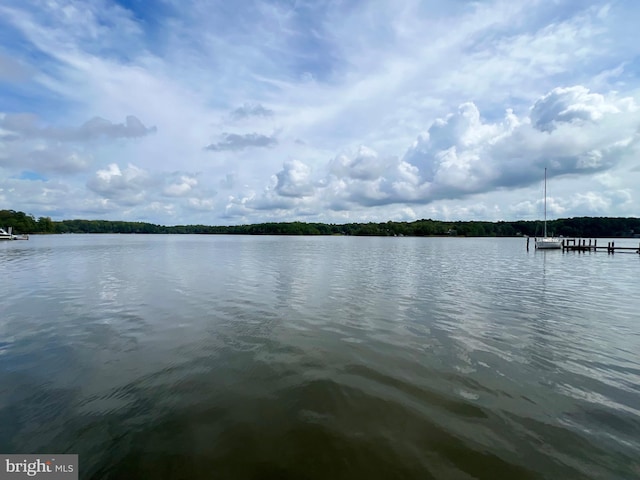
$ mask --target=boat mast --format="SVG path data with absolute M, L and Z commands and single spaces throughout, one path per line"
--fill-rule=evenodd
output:
M 545 166 L 544 179 L 544 236 L 546 239 L 547 235 L 547 198 L 546 183 L 547 169 Z

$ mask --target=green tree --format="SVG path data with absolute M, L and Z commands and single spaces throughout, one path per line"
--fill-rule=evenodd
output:
M 53 222 L 50 217 L 39 217 L 37 222 L 38 230 L 39 232 L 46 233 L 54 233 L 55 231 L 55 227 Z

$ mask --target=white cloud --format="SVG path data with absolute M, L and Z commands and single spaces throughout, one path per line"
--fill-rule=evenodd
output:
M 127 116 L 125 124 L 114 124 L 97 116 L 78 127 L 64 127 L 44 125 L 37 115 L 28 113 L 8 114 L 0 114 L 0 165 L 15 170 L 28 170 L 44 175 L 69 175 L 87 172 L 95 161 L 94 152 L 99 151 L 102 146 L 114 140 L 142 137 L 154 132 L 156 128 L 147 128 L 135 116 Z
M 277 180 L 275 187 L 275 191 L 281 196 L 298 198 L 312 195 L 314 191 L 314 187 L 311 183 L 311 171 L 308 166 L 297 160 L 292 160 L 284 163 L 283 169 L 276 174 Z
M 194 188 L 198 185 L 198 181 L 195 177 L 191 177 L 183 174 L 180 178 L 165 187 L 164 192 L 165 196 L 176 197 L 180 197 L 191 194 Z
M 571 173 L 582 174 L 618 166 L 640 141 L 637 128 L 640 123 L 640 116 L 633 99 L 591 94 L 582 86 L 554 90 L 537 101 L 531 111 L 531 117 L 517 118 L 509 109 L 501 122 L 492 123 L 483 121 L 475 104 L 463 104 L 457 113 L 435 121 L 426 134 L 420 136 L 405 156 L 405 160 L 419 167 L 423 180 L 430 183 L 430 190 L 434 197 L 452 198 L 469 193 L 481 193 L 497 188 L 509 188 L 526 186 L 540 178 L 540 171 L 547 165 L 554 175 Z
M 553 131 L 560 123 L 587 122 L 595 122 L 602 118 L 606 113 L 616 113 L 620 110 L 612 103 L 606 101 L 603 95 L 590 93 L 588 89 L 582 86 L 576 86 L 568 88 L 556 88 L 536 101 L 531 111 L 530 117 L 534 127 L 543 131 Z
M 212 211 L 215 207 L 215 201 L 210 198 L 206 199 L 196 198 L 189 198 L 188 203 L 189 207 L 195 210 L 206 211 Z
M 0 189 L 18 189 L 25 195 L 1 195 L 8 207 L 33 213 L 54 212 L 60 219 L 91 213 L 103 217 L 144 219 L 155 222 L 257 222 L 269 219 L 343 221 L 419 217 L 508 218 L 535 214 L 540 197 L 535 190 L 547 166 L 553 191 L 552 212 L 570 216 L 587 211 L 609 216 L 638 214 L 640 173 L 637 168 L 639 117 L 638 49 L 633 34 L 640 6 L 630 1 L 540 2 L 493 0 L 485 2 L 301 2 L 256 1 L 250 10 L 233 4 L 188 0 L 176 7 L 159 3 L 151 14 L 142 3 L 133 11 L 108 0 L 81 3 L 70 0 L 24 1 L 0 6 L 0 28 L 13 32 L 0 50 L 0 104 L 6 113 L 0 115 Z M 75 198 L 74 202 L 64 200 L 59 185 Z
M 130 164 L 123 170 L 116 164 L 112 162 L 106 169 L 98 170 L 94 176 L 87 184 L 88 188 L 99 195 L 112 201 L 119 204 L 132 206 L 142 204 L 146 199 L 146 189 L 150 184 L 150 174 L 134 165 Z

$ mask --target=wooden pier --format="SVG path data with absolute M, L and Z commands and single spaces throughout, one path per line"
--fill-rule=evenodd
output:
M 631 253 L 640 254 L 640 244 L 636 247 L 625 247 L 615 246 L 615 241 L 607 242 L 607 246 L 597 245 L 597 239 L 588 239 L 588 244 L 586 239 L 574 239 L 562 239 L 562 252 L 570 251 L 587 252 L 605 251 L 610 254 L 618 253 Z
M 636 247 L 628 247 L 615 246 L 615 241 L 607 242 L 606 246 L 602 245 L 598 246 L 597 239 L 589 239 L 587 244 L 587 239 L 565 238 L 561 242 L 561 248 L 562 252 L 574 251 L 581 252 L 588 252 L 605 251 L 609 254 L 613 254 L 617 252 L 622 253 L 629 253 L 640 254 L 640 244 Z M 531 237 L 527 237 L 526 246 L 527 251 L 529 251 L 529 242 Z

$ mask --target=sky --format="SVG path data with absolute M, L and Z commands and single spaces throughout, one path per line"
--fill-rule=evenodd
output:
M 544 215 L 544 173 L 547 168 L 547 218 L 584 216 L 640 216 L 640 44 L 637 40 L 640 6 L 638 0 L 388 0 L 117 0 L 0 0 L 0 207 L 59 220 L 76 218 L 141 221 L 166 225 L 189 224 L 224 225 L 288 221 L 337 223 L 432 220 L 534 220 Z

